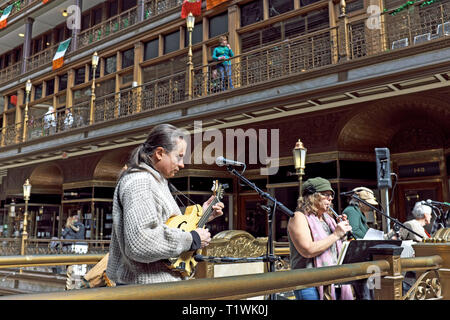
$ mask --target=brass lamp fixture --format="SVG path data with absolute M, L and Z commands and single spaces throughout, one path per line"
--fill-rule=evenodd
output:
M 28 123 L 28 112 L 29 98 L 32 88 L 32 84 L 29 78 L 26 83 L 25 89 L 26 93 L 26 101 L 24 114 L 23 131 L 23 141 L 25 141 L 26 140 Z
M 23 194 L 25 202 L 25 208 L 23 226 L 22 238 L 21 251 L 21 255 L 25 255 L 25 244 L 28 237 L 27 229 L 28 215 L 28 202 L 30 199 L 31 191 L 31 187 L 32 187 L 29 181 L 29 179 L 27 179 L 24 184 L 23 187 Z
M 301 192 L 303 175 L 304 175 L 305 163 L 307 150 L 304 146 L 300 139 L 296 142 L 296 144 L 293 150 L 294 165 L 296 170 L 296 174 L 298 175 L 299 183 L 299 198 L 302 198 Z
M 97 52 L 94 52 L 91 63 L 92 67 L 93 77 L 91 89 L 91 100 L 90 113 L 89 124 L 93 124 L 94 118 L 94 114 L 95 94 L 95 80 L 96 70 L 98 65 L 99 59 Z
M 194 28 L 195 22 L 195 16 L 193 16 L 192 12 L 189 12 L 188 16 L 186 18 L 186 25 L 188 32 L 189 36 L 188 47 L 188 60 L 187 64 L 188 80 L 188 99 L 192 99 L 193 87 L 193 77 L 192 46 L 192 33 Z

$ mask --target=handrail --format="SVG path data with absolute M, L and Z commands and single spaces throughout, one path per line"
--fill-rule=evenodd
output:
M 434 268 L 438 268 L 442 266 L 443 261 L 442 257 L 438 255 L 433 255 L 435 256 L 420 257 L 408 258 L 401 258 L 400 260 L 401 266 L 401 270 L 404 271 L 415 271 L 432 269 Z
M 59 255 L 29 255 L 21 256 L 23 255 L 11 256 L 0 256 L 0 268 L 26 267 L 35 266 L 51 266 L 60 265 L 83 264 L 95 264 L 99 262 L 104 256 L 104 254 L 63 254 Z
M 310 269 L 302 269 L 237 276 L 207 279 L 198 279 L 187 281 L 141 285 L 132 285 L 84 290 L 75 290 L 60 292 L 12 295 L 0 298 L 9 300 L 13 299 L 28 300 L 40 299 L 53 300 L 131 300 L 152 299 L 158 300 L 167 299 L 207 300 L 212 299 L 240 299 L 303 288 L 317 286 L 349 282 L 353 280 L 365 279 L 373 276 L 374 266 L 377 270 L 376 276 L 390 275 L 391 265 L 387 260 L 378 260 L 350 264 Z M 92 254 L 88 255 L 56 255 L 0 257 L 0 268 L 78 264 L 94 264 L 103 258 L 104 254 Z M 405 258 L 400 259 L 401 271 L 422 270 L 436 270 L 442 266 L 443 260 L 439 255 L 425 257 Z
M 389 261 L 383 260 L 337 266 L 325 267 L 314 269 L 302 269 L 279 272 L 275 272 L 207 279 L 199 279 L 184 281 L 143 285 L 131 285 L 103 288 L 94 288 L 87 290 L 75 290 L 53 293 L 23 294 L 1 297 L 0 299 L 15 300 L 43 300 L 133 300 L 179 300 L 239 299 L 286 291 L 299 288 L 345 282 L 351 280 L 371 277 L 372 273 L 368 271 L 370 266 L 378 266 L 381 276 L 388 274 L 389 266 Z

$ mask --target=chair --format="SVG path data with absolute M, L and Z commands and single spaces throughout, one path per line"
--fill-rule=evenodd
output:
M 431 33 L 426 33 L 424 34 L 418 35 L 414 37 L 414 45 L 416 45 L 427 42 L 428 41 L 431 39 Z
M 446 36 L 450 35 L 450 21 L 446 22 L 445 22 L 443 26 L 443 32 L 445 36 Z
M 450 22 L 446 22 L 443 24 L 439 24 L 437 27 L 436 33 L 437 34 L 433 35 L 433 39 L 440 37 L 444 35 L 446 36 L 450 35 Z
M 408 46 L 409 45 L 409 41 L 408 38 L 402 38 L 404 39 L 397 40 L 392 42 L 392 50 L 403 48 Z

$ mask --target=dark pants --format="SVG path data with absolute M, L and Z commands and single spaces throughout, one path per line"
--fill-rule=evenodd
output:
M 358 300 L 374 300 L 374 294 L 373 289 L 369 289 L 369 287 L 367 283 L 367 279 L 363 279 L 359 280 L 356 280 L 351 283 L 353 287 L 355 294 L 355 299 Z

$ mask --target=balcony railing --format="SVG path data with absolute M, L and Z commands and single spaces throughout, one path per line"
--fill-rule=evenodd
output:
M 147 0 L 144 4 L 144 19 L 146 19 L 157 16 L 158 15 L 168 11 L 181 5 L 183 1 L 181 0 Z
M 2 69 L 0 69 L 0 83 L 2 83 L 13 79 L 20 76 L 22 68 L 22 62 L 19 62 L 12 65 Z
M 11 12 L 8 18 L 9 19 L 10 19 L 15 15 L 18 13 L 22 12 L 25 8 L 41 1 L 42 0 L 13 0 L 9 1 L 4 5 L 0 8 L 1 11 L 6 10 L 4 9 L 10 5 L 13 5 Z
M 23 142 L 22 141 L 22 135 L 21 133 L 23 129 L 23 127 L 22 123 L 18 123 L 10 125 L 9 125 L 3 128 L 1 132 L 1 134 L 0 141 L 1 145 L 11 145 L 19 143 Z
M 84 50 L 86 46 L 114 35 L 119 31 L 126 29 L 140 22 L 138 18 L 138 14 L 139 6 L 136 6 L 91 28 L 81 32 L 77 36 L 79 40 L 78 50 L 72 51 L 72 43 L 65 55 L 71 52 L 76 52 L 79 50 Z M 151 0 L 144 3 L 144 15 L 143 20 L 155 17 L 161 14 L 169 11 L 181 5 L 182 0 Z M 27 72 L 30 72 L 38 68 L 43 67 L 51 63 L 59 44 L 50 47 L 28 58 L 26 64 Z M 0 70 L 0 84 L 20 76 L 22 71 L 22 62 L 17 63 Z M 25 3 L 27 0 L 19 0 Z M 37 0 L 33 2 L 38 2 L 41 0 Z
M 94 119 L 93 123 L 96 123 L 123 117 L 139 112 L 158 108 L 185 100 L 185 81 L 186 73 L 182 72 L 174 75 L 149 82 L 137 87 L 123 90 L 118 93 L 105 96 L 95 99 Z
M 97 97 L 93 105 L 89 102 L 73 106 L 74 124 L 69 127 L 64 124 L 64 115 L 56 113 L 57 125 L 49 134 L 65 131 L 73 128 L 115 119 L 140 112 L 156 109 L 189 99 L 186 91 L 191 87 L 193 100 L 235 88 L 247 87 L 320 68 L 366 57 L 377 55 L 408 46 L 419 45 L 425 41 L 438 40 L 450 35 L 450 0 L 422 7 L 417 3 L 414 10 L 405 10 L 395 15 L 385 12 L 379 16 L 379 27 L 372 29 L 366 28 L 366 20 L 354 21 L 347 25 L 348 42 L 343 41 L 338 28 L 328 28 L 277 43 L 230 58 L 231 66 L 229 75 L 226 69 L 222 77 L 217 62 L 192 69 L 192 84 L 189 83 L 186 71 L 159 79 L 103 97 Z M 3 127 L 1 140 L 2 146 L 14 144 L 22 142 L 20 132 L 22 125 L 18 123 L 13 126 Z M 46 134 L 44 116 L 37 119 L 29 119 L 27 139 L 33 139 Z M 51 55 L 42 54 L 42 58 L 32 57 L 32 59 L 50 59 Z M 343 60 L 342 51 L 346 53 Z M 345 50 L 341 49 L 345 44 Z
M 236 87 L 252 86 L 261 82 L 270 81 L 283 77 L 332 64 L 336 59 L 336 28 L 316 32 L 306 35 L 301 36 L 266 47 L 262 49 L 258 49 L 230 59 L 231 64 L 229 73 L 216 62 L 206 66 L 195 68 L 193 78 L 194 78 L 193 91 L 195 97 L 200 97 L 230 89 Z
M 35 239 L 31 238 L 26 240 L 25 255 L 36 255 L 59 254 L 67 254 L 72 252 L 72 248 L 71 244 L 79 243 L 80 240 L 56 239 Z M 0 256 L 15 256 L 21 254 L 21 238 L 0 238 Z M 87 253 L 92 254 L 108 253 L 110 242 L 109 240 L 81 240 L 83 244 L 87 246 Z
M 391 10 L 380 15 L 380 17 L 373 21 L 366 18 L 354 21 L 348 25 L 348 32 L 350 59 L 354 59 L 374 55 L 381 52 L 399 49 L 421 44 L 450 35 L 450 1 L 443 1 L 440 3 L 436 3 L 429 5 L 423 6 L 424 2 L 418 3 L 409 9 L 393 14 L 394 10 Z
M 79 44 L 82 48 L 86 46 L 113 35 L 119 31 L 123 30 L 137 23 L 138 21 L 138 17 L 137 13 L 138 7 L 134 7 L 91 28 L 81 32 L 78 36 L 79 40 Z

